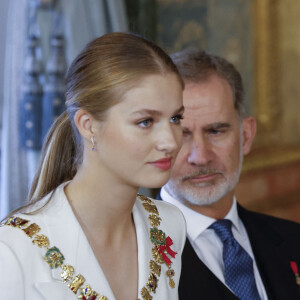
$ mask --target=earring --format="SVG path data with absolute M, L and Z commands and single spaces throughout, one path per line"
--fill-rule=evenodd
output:
M 89 139 L 91 139 L 92 147 L 92 151 L 96 150 L 95 149 L 95 143 L 94 136 L 90 136 L 92 137 Z

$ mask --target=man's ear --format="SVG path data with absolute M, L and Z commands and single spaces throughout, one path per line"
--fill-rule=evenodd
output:
M 75 124 L 78 130 L 82 137 L 88 140 L 94 135 L 94 130 L 93 126 L 94 118 L 86 111 L 82 109 L 80 109 L 75 113 L 74 120 Z
M 251 149 L 252 144 L 256 133 L 256 121 L 254 117 L 250 116 L 251 117 L 244 118 L 242 122 L 243 138 L 243 154 L 245 155 L 249 153 Z

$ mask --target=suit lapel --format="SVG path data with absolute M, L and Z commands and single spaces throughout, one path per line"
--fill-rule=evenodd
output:
M 262 218 L 257 214 L 248 211 L 239 206 L 238 207 L 239 215 L 245 226 L 249 237 L 257 265 L 267 293 L 269 299 L 299 299 L 299 292 L 296 284 L 294 275 L 291 270 L 290 263 L 293 259 L 289 254 L 291 246 L 288 241 L 284 240 L 281 236 L 268 226 L 267 217 Z
M 86 237 L 77 220 L 73 213 L 71 208 L 61 186 L 56 191 L 52 199 L 43 211 L 43 222 L 38 222 L 41 227 L 44 234 L 49 237 L 50 243 L 50 247 L 57 246 L 65 258 L 64 264 L 69 264 L 75 268 L 75 275 L 81 274 L 87 280 L 83 285 L 88 284 L 97 292 L 101 295 L 105 295 L 110 300 L 115 300 L 115 297 Z M 136 230 L 138 249 L 138 295 L 148 281 L 149 269 L 149 263 L 152 258 L 152 244 L 149 238 L 149 223 L 144 221 L 148 219 L 148 214 L 142 205 L 141 201 L 137 200 L 133 208 L 133 214 Z M 74 299 L 74 295 L 70 290 L 67 285 L 62 283 L 61 274 L 61 268 L 51 270 L 52 276 L 52 281 L 46 282 L 38 282 L 34 285 L 44 297 L 46 299 L 55 299 L 59 300 Z M 162 285 L 162 277 L 158 285 Z
M 188 239 L 186 239 L 185 246 L 182 255 L 182 266 L 181 275 L 179 283 L 179 299 L 186 300 L 202 299 L 217 300 L 221 299 L 224 300 L 239 300 L 210 270 L 199 258 L 195 252 Z M 162 200 L 159 193 L 157 193 L 156 198 L 158 200 Z
M 67 264 L 73 266 L 75 270 L 75 276 L 81 274 L 86 280 L 82 287 L 86 284 L 88 284 L 97 292 L 101 295 L 104 295 L 110 299 L 114 300 L 115 298 L 102 270 L 85 235 L 71 209 L 61 185 L 56 191 L 51 201 L 43 214 L 45 229 L 41 226 L 46 236 L 48 236 L 50 241 L 50 247 L 56 246 L 61 252 L 65 258 L 64 264 Z M 51 285 L 55 284 L 63 286 L 61 287 L 62 292 L 72 295 L 73 299 L 74 295 L 68 288 L 67 283 L 62 284 L 61 273 L 61 268 L 52 269 L 52 276 L 55 282 L 43 283 L 37 283 L 36 286 L 39 290 L 51 290 Z M 65 300 L 69 298 L 61 298 Z
M 187 238 L 183 253 L 182 260 L 182 269 L 179 286 L 179 293 L 180 299 L 186 300 L 199 299 L 205 299 L 216 300 L 220 299 L 227 300 L 237 300 L 238 298 L 216 277 L 209 269 L 198 257 L 190 243 Z
M 133 216 L 136 230 L 138 250 L 138 295 L 140 295 L 140 290 L 144 287 L 148 280 L 149 268 L 149 263 L 152 257 L 152 251 L 151 253 L 152 245 L 149 238 L 149 230 L 148 223 L 144 221 L 147 220 L 148 216 L 140 201 L 137 199 L 135 204 L 133 208 Z

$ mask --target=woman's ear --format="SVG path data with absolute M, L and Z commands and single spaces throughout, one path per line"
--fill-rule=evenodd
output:
M 254 117 L 251 116 L 246 118 L 242 120 L 243 139 L 243 154 L 245 155 L 249 153 L 251 149 L 252 144 L 256 133 L 256 121 Z
M 92 139 L 91 138 L 94 134 L 94 129 L 93 124 L 95 121 L 91 114 L 90 114 L 86 111 L 82 109 L 80 109 L 75 113 L 74 120 L 75 124 L 78 130 L 82 137 L 88 140 Z

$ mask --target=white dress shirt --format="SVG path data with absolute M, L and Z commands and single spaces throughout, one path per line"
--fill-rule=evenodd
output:
M 225 283 L 224 270 L 224 264 L 222 256 L 223 248 L 223 244 L 213 229 L 208 229 L 209 226 L 216 221 L 215 219 L 208 217 L 193 210 L 171 196 L 163 187 L 161 191 L 161 198 L 165 201 L 177 206 L 182 212 L 186 220 L 187 228 L 187 236 L 192 246 L 199 258 L 215 275 L 221 281 L 230 289 Z M 232 231 L 235 238 L 238 242 L 247 252 L 253 260 L 254 272 L 257 287 L 260 296 L 262 300 L 268 300 L 267 295 L 260 275 L 258 269 L 246 229 L 238 215 L 236 198 L 234 198 L 233 204 L 225 219 L 231 220 L 232 224 Z

